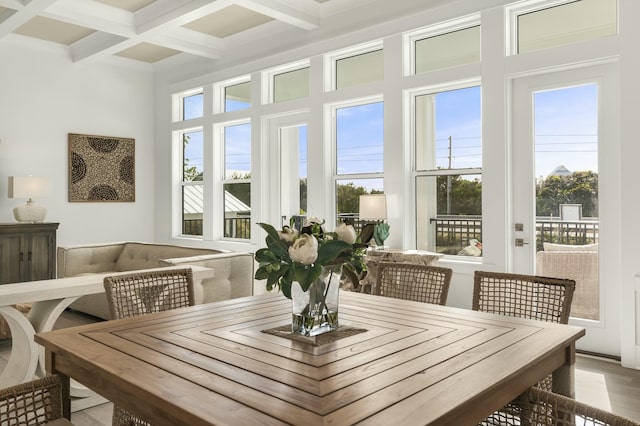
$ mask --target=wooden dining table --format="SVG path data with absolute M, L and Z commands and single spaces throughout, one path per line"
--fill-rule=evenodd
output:
M 35 334 L 35 341 L 45 347 L 47 371 L 71 377 L 115 403 L 156 425 L 346 425 L 351 424 L 392 425 L 472 425 L 496 410 L 552 372 L 556 391 L 572 396 L 575 341 L 586 333 L 583 328 L 350 292 L 340 292 L 340 330 L 313 338 L 292 336 L 287 326 L 291 323 L 291 301 L 276 293 L 195 306 L 120 320 L 109 321 Z

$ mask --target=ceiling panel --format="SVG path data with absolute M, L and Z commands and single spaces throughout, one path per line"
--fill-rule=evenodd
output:
M 145 42 L 146 43 L 141 43 L 119 52 L 116 55 L 127 58 L 149 63 L 153 63 L 180 53 L 179 51 Z
M 313 43 L 323 38 L 339 36 L 353 30 L 362 30 L 369 26 L 458 0 L 403 0 L 394 2 L 385 0 L 0 0 L 0 43 L 9 35 L 14 34 L 66 45 L 70 51 L 68 57 L 75 62 L 91 60 L 107 61 L 117 54 L 120 65 L 125 57 L 133 59 L 132 65 L 148 69 L 151 63 L 156 69 L 178 66 L 191 62 L 211 61 L 229 64 L 283 49 L 290 49 L 301 43 Z M 179 60 L 162 60 L 180 54 Z
M 36 16 L 15 30 L 14 32 L 21 35 L 59 43 L 69 45 L 81 39 L 94 32 L 94 30 L 84 27 L 47 18 L 40 16 Z
M 216 37 L 223 38 L 258 26 L 273 20 L 272 18 L 237 5 L 232 5 L 214 13 L 202 17 L 185 25 L 183 27 Z

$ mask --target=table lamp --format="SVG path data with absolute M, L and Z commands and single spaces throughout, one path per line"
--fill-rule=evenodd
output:
M 386 194 L 367 194 L 359 196 L 359 220 L 373 220 L 377 222 L 374 226 L 373 238 L 378 246 L 383 246 L 386 239 L 389 234 L 389 225 L 383 221 L 387 219 L 387 213 Z
M 21 206 L 15 207 L 13 211 L 15 219 L 19 222 L 30 223 L 42 222 L 45 218 L 47 212 L 45 208 L 34 203 L 33 198 L 47 196 L 50 191 L 50 183 L 48 179 L 42 177 L 26 176 L 20 177 L 11 175 L 8 179 L 8 198 L 27 198 L 26 204 Z

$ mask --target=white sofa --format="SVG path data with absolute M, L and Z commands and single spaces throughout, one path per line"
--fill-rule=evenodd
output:
M 571 311 L 571 316 L 587 319 L 599 320 L 599 265 L 598 244 L 578 245 L 568 245 L 544 243 L 544 250 L 536 253 L 536 274 L 550 277 L 572 279 L 576 281 L 576 287 L 574 293 Z
M 193 265 L 214 269 L 214 277 L 202 281 L 201 288 L 195 288 L 196 303 L 199 304 L 253 295 L 253 282 L 254 262 L 252 253 L 246 253 L 187 247 L 182 246 L 136 242 L 120 242 L 105 244 L 66 246 L 57 247 L 57 277 L 61 278 L 98 273 L 133 271 L 176 265 L 187 267 Z M 104 319 L 109 319 L 109 311 L 104 293 L 84 296 L 73 303 L 69 308 Z

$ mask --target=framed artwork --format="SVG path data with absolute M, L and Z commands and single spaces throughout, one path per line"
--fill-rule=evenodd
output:
M 69 153 L 69 186 L 68 193 L 70 202 L 135 202 L 135 139 L 129 138 L 76 134 L 69 133 L 68 137 Z

